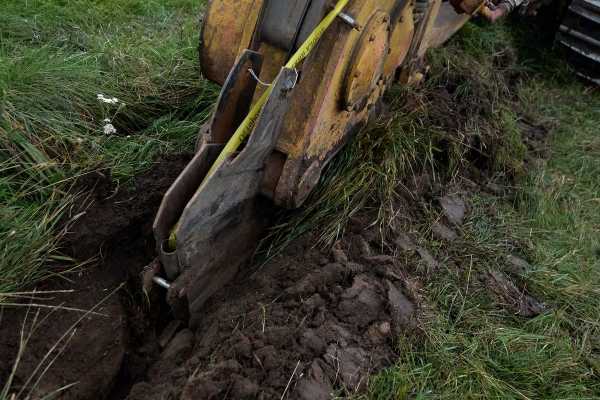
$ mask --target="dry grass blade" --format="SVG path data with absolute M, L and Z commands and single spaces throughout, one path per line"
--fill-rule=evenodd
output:
M 34 308 L 45 309 L 68 311 L 82 313 L 85 315 L 90 315 L 88 314 L 105 317 L 108 317 L 108 315 L 87 310 L 59 305 L 51 305 L 35 303 L 22 304 L 18 303 L 13 303 L 3 302 L 0 306 L 7 307 Z
M 54 306 L 42 307 L 38 304 L 34 304 L 27 309 L 21 329 L 18 351 L 8 380 L 5 384 L 0 393 L 0 399 L 4 399 L 8 398 L 16 372 L 19 366 L 20 361 L 27 348 L 28 343 L 42 324 L 47 321 L 50 316 L 59 311 L 73 311 L 82 312 L 82 314 L 61 336 L 51 347 L 42 358 L 16 394 L 11 394 L 14 398 L 19 399 L 27 392 L 25 399 L 32 398 L 42 379 L 54 364 L 57 359 L 61 356 L 76 333 L 76 327 L 86 318 L 92 315 L 107 317 L 106 315 L 94 311 L 124 286 L 121 284 L 103 298 L 89 310 L 83 310 L 67 307 L 60 307 Z M 74 385 L 70 384 L 58 389 L 51 394 L 47 394 L 42 398 L 50 398 Z M 51 310 L 40 320 L 39 319 L 41 308 L 46 308 Z M 32 321 L 28 323 L 29 316 L 32 309 L 36 309 L 34 317 Z M 29 331 L 26 333 L 27 325 L 29 325 Z

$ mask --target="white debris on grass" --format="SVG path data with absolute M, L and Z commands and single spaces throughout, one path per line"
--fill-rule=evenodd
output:
M 110 123 L 108 123 L 104 125 L 103 130 L 105 135 L 111 135 L 117 133 L 117 131 L 115 127 Z
M 115 97 L 113 97 L 105 96 L 104 94 L 100 93 L 101 94 L 97 94 L 97 99 L 101 102 L 109 104 L 115 104 L 119 103 L 119 99 Z

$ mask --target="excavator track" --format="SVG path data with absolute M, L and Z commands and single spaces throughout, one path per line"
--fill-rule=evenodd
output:
M 568 62 L 572 65 L 576 72 L 579 76 L 600 86 L 600 0 L 574 0 L 569 6 L 561 23 L 557 37 L 557 43 L 565 50 Z

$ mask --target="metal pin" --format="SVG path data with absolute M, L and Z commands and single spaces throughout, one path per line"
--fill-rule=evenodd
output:
M 361 27 L 360 26 L 354 18 L 350 15 L 343 12 L 342 12 L 337 15 L 337 16 L 344 22 L 351 26 L 352 28 L 360 31 Z
M 154 276 L 152 279 L 154 283 L 163 288 L 168 289 L 166 290 L 170 289 L 171 285 L 169 282 L 162 278 L 157 276 Z

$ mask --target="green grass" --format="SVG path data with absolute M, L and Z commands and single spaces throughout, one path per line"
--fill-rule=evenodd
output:
M 4 2 L 0 20 L 0 200 L 3 205 L 0 216 L 0 293 L 15 290 L 53 272 L 40 266 L 66 263 L 58 251 L 57 223 L 67 216 L 75 194 L 71 188 L 79 177 L 97 169 L 109 167 L 115 180 L 123 181 L 150 166 L 154 158 L 161 153 L 191 151 L 201 124 L 207 116 L 219 90 L 201 78 L 197 59 L 198 20 L 203 1 L 180 0 L 164 1 L 94 1 L 10 0 Z M 108 104 L 98 101 L 97 94 L 119 98 L 119 104 Z M 105 118 L 109 120 L 117 132 L 111 135 L 104 135 Z
M 423 285 L 421 309 L 421 334 L 399 338 L 397 364 L 372 377 L 366 399 L 600 399 L 600 215 L 598 211 L 600 195 L 600 93 L 575 81 L 558 53 L 540 44 L 544 35 L 530 26 L 469 24 L 450 45 L 431 54 L 431 74 L 424 86 L 415 90 L 395 88 L 389 96 L 391 115 L 369 125 L 329 167 L 320 186 L 300 212 L 285 213 L 264 247 L 266 256 L 318 225 L 323 245 L 330 244 L 342 235 L 350 217 L 360 212 L 371 211 L 385 235 L 396 212 L 404 217 L 404 230 L 416 232 L 421 242 L 441 260 L 442 269 L 431 275 L 422 269 L 416 255 L 406 258 L 406 265 Z M 450 246 L 432 238 L 430 225 L 440 217 L 434 199 L 429 202 L 403 188 L 403 184 L 425 171 L 440 186 L 462 184 L 465 176 L 479 180 L 480 166 L 486 167 L 490 179 L 510 185 L 512 195 L 504 197 L 474 190 L 469 218 L 460 230 L 461 238 Z M 501 271 L 546 304 L 547 310 L 536 318 L 523 318 L 504 308 L 485 285 L 488 272 Z M 539 160 L 535 154 L 526 155 L 524 121 L 549 129 L 547 160 Z M 531 263 L 531 269 L 515 274 L 506 260 L 506 255 L 522 256 Z
M 373 377 L 367 396 L 373 399 L 526 399 L 600 399 L 600 139 L 600 95 L 572 79 L 557 53 L 541 49 L 534 30 L 510 25 L 484 26 L 469 24 L 449 46 L 432 54 L 430 77 L 422 88 L 394 88 L 388 96 L 391 114 L 365 128 L 328 168 L 322 182 L 301 211 L 286 214 L 270 236 L 267 256 L 318 224 L 322 233 L 321 244 L 330 244 L 342 235 L 349 218 L 364 210 L 372 211 L 385 233 L 392 217 L 406 205 L 398 199 L 411 198 L 402 185 L 425 170 L 438 185 L 460 184 L 465 175 L 476 177 L 482 165 L 493 179 L 517 185 L 507 198 L 475 191 L 470 214 L 455 245 L 449 246 L 431 239 L 430 225 L 440 215 L 431 201 L 408 210 L 406 223 L 420 233 L 420 241 L 442 261 L 443 269 L 432 276 L 416 267 L 413 272 L 424 284 L 421 320 L 423 336 L 400 338 L 397 365 Z M 197 21 L 203 1 L 184 0 L 116 1 L 6 0 L 0 15 L 0 288 L 0 293 L 15 291 L 70 265 L 60 252 L 61 222 L 72 214 L 77 178 L 97 169 L 111 167 L 113 178 L 124 182 L 150 165 L 158 154 L 191 150 L 199 129 L 217 95 L 217 88 L 201 79 L 197 61 Z M 530 260 L 531 269 L 511 276 L 549 306 L 543 314 L 529 320 L 499 306 L 482 280 L 490 270 L 507 271 L 506 254 L 518 254 Z M 524 163 L 523 120 L 552 128 L 548 160 Z M 100 103 L 97 94 L 119 98 L 118 105 Z M 117 134 L 103 134 L 106 117 L 116 128 Z M 407 265 L 418 265 L 415 259 L 407 259 Z
M 515 172 L 515 195 L 507 198 L 484 193 L 473 194 L 471 215 L 461 230 L 462 239 L 457 243 L 449 246 L 433 240 L 428 232 L 430 224 L 439 217 L 436 211 L 428 208 L 417 225 L 424 245 L 434 250 L 444 267 L 432 277 L 415 270 L 425 283 L 422 322 L 423 338 L 406 337 L 399 341 L 399 359 L 396 366 L 374 377 L 371 384 L 369 399 L 598 399 L 600 395 L 600 216 L 598 209 L 600 194 L 600 154 L 599 150 L 600 94 L 569 77 L 557 54 L 536 51 L 516 60 L 518 70 L 524 67 L 525 77 L 511 91 L 510 98 L 500 99 L 498 118 L 508 139 L 496 160 Z M 472 24 L 448 49 L 438 52 L 437 57 L 469 67 L 476 61 L 483 61 L 473 72 L 474 80 L 498 70 L 484 61 L 495 47 L 518 48 L 524 44 L 519 28 L 502 26 L 485 31 L 495 35 L 479 44 L 480 29 Z M 547 311 L 532 319 L 520 317 L 498 305 L 484 282 L 487 271 L 503 271 L 547 305 Z M 547 160 L 533 160 L 526 168 L 514 169 L 521 158 L 520 133 L 516 118 L 526 116 L 553 127 L 549 142 L 550 153 Z M 516 254 L 529 260 L 532 268 L 516 274 L 505 261 L 508 254 Z M 465 82 L 467 92 L 475 85 Z M 501 74 L 514 74 L 512 67 Z
M 429 80 L 419 89 L 394 89 L 388 98 L 392 115 L 369 125 L 329 167 L 320 186 L 300 212 L 285 213 L 263 249 L 267 257 L 303 233 L 319 226 L 322 245 L 329 245 L 342 235 L 350 217 L 369 210 L 385 235 L 398 212 L 403 218 L 401 229 L 414 232 L 441 262 L 442 268 L 433 275 L 422 269 L 416 255 L 406 258 L 406 266 L 423 285 L 420 322 L 423 333 L 398 339 L 398 363 L 372 378 L 367 399 L 600 399 L 600 215 L 598 209 L 600 200 L 600 93 L 575 80 L 559 55 L 543 44 L 543 33 L 531 26 L 470 24 L 445 48 L 434 51 L 430 58 L 431 70 Z M 450 185 L 463 185 L 466 177 L 484 182 L 488 179 L 511 186 L 511 195 L 505 197 L 478 190 L 472 192 L 470 216 L 460 230 L 461 238 L 450 246 L 431 237 L 431 224 L 440 218 L 434 199 L 426 200 L 403 187 L 404 183 L 426 172 L 441 189 Z M 535 318 L 523 318 L 501 305 L 487 286 L 486 279 L 490 271 L 501 271 L 547 305 L 546 311 Z M 550 131 L 547 154 L 539 156 L 525 147 L 526 122 Z M 508 255 L 524 256 L 531 264 L 531 269 L 518 273 L 505 261 Z M 487 176 L 479 176 L 482 168 L 487 170 Z

